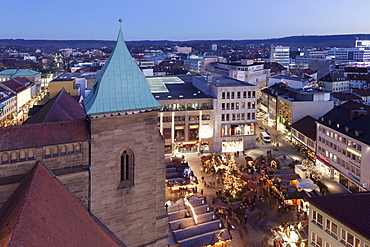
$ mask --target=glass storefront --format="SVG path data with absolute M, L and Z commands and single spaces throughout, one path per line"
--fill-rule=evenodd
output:
M 241 139 L 237 140 L 227 141 L 222 141 L 222 152 L 232 152 L 243 151 L 243 140 Z
M 238 124 L 234 125 L 232 124 L 228 124 L 226 125 L 222 125 L 221 128 L 221 136 L 229 136 L 248 135 L 254 135 L 255 131 L 254 125 L 252 124 Z
M 316 167 L 318 168 L 322 175 L 328 176 L 329 177 L 334 180 L 334 181 L 339 182 L 339 177 L 340 173 L 330 166 L 329 164 L 322 160 L 318 158 L 316 158 Z

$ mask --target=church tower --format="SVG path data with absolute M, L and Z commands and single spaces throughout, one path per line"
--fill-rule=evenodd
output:
M 167 215 L 164 207 L 165 199 L 165 185 L 164 142 L 157 128 L 158 111 L 161 106 L 152 95 L 145 77 L 131 56 L 124 41 L 122 32 L 120 28 L 115 49 L 97 76 L 91 92 L 83 101 L 85 111 L 90 121 L 91 141 L 90 161 L 91 167 L 90 202 L 89 206 L 92 213 L 129 247 L 134 246 L 168 246 Z

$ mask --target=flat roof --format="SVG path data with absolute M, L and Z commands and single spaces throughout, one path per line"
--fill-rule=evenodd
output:
M 255 85 L 229 77 L 223 76 L 197 76 L 196 78 L 200 80 L 205 81 L 217 87 L 224 87 L 243 86 L 255 86 Z
M 212 97 L 205 94 L 197 88 L 193 86 L 192 81 L 193 75 L 185 75 L 183 76 L 157 77 L 148 77 L 147 80 L 151 91 L 156 100 L 185 99 L 206 98 L 210 98 Z

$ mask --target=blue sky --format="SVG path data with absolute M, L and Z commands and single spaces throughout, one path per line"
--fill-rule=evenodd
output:
M 195 0 L 180 1 L 172 0 L 104 0 L 77 1 L 67 0 L 60 1 L 50 0 L 27 1 L 23 0 L 14 0 L 1 2 L 1 13 L 2 25 L 0 33 L 0 39 L 51 39 L 68 40 L 72 39 L 115 40 L 120 26 L 118 19 L 123 18 L 122 29 L 126 40 L 171 40 L 178 41 L 200 39 L 207 39 L 211 40 L 220 39 L 256 39 L 275 38 L 298 35 L 317 35 L 370 33 L 370 0 L 312 0 L 308 1 L 300 0 Z

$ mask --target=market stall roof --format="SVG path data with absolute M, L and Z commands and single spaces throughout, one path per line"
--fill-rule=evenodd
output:
M 315 185 L 311 179 L 297 179 L 297 181 L 296 185 L 298 190 L 305 190 L 309 192 L 315 190 L 319 191 L 320 189 L 316 184 Z
M 248 156 L 245 157 L 246 162 L 252 161 L 253 162 L 254 161 L 252 157 Z
M 232 239 L 230 232 L 223 227 L 222 221 L 216 219 L 214 212 L 210 212 L 207 208 L 210 205 L 205 204 L 205 200 L 196 196 L 192 196 L 187 199 L 183 198 L 179 199 L 176 203 L 169 205 L 168 210 L 169 214 L 170 234 L 170 238 L 169 240 L 170 244 L 178 244 L 182 247 L 197 247 L 213 245 L 219 241 L 226 241 Z M 189 210 L 192 206 L 193 210 Z M 197 218 L 193 218 L 196 214 Z

